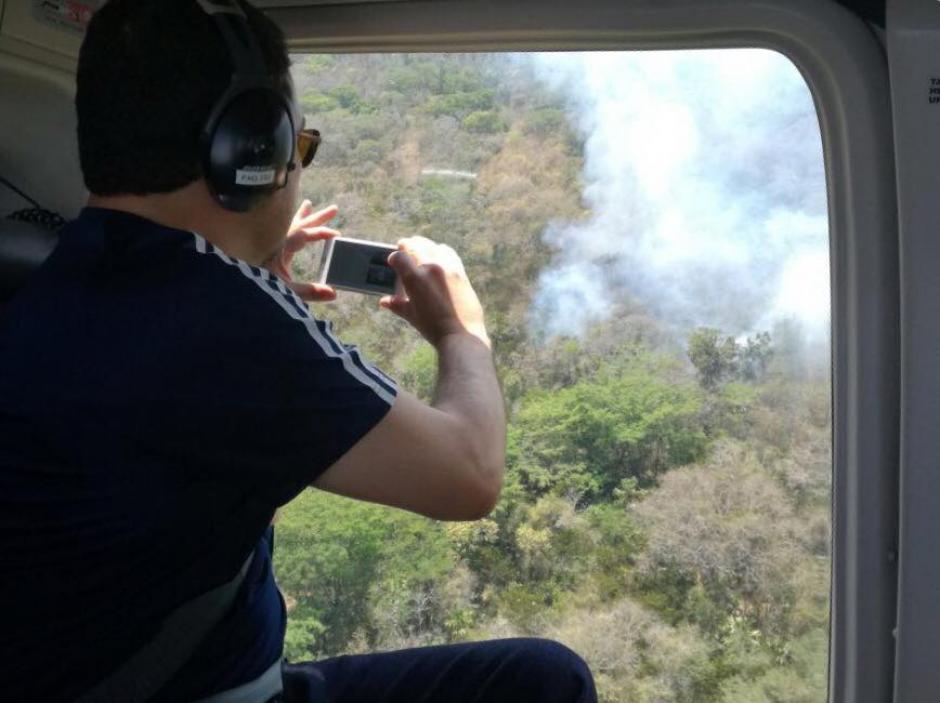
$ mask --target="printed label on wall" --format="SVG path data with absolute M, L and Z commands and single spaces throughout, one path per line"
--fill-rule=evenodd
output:
M 89 22 L 93 13 L 103 4 L 104 0 L 33 0 L 33 14 L 38 21 L 48 25 L 83 33 Z
M 928 103 L 932 105 L 940 104 L 940 78 L 936 77 L 932 77 L 929 79 L 928 98 Z

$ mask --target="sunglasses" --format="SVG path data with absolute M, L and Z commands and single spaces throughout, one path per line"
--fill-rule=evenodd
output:
M 315 129 L 303 129 L 298 133 L 297 142 L 297 154 L 302 168 L 306 168 L 313 160 L 321 140 L 320 132 Z

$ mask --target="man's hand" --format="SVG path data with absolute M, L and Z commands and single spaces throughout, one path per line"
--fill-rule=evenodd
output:
M 438 351 L 438 378 L 433 403 L 428 405 L 401 389 L 388 415 L 313 483 L 319 488 L 355 498 L 402 508 L 436 519 L 474 520 L 491 512 L 500 493 L 504 473 L 506 434 L 504 405 L 483 320 L 483 310 L 456 252 L 419 236 L 402 240 L 389 258 L 406 292 L 382 298 L 379 304 L 409 321 Z
M 384 297 L 379 301 L 381 306 L 392 311 L 412 324 L 433 346 L 438 347 L 449 336 L 456 333 L 468 332 L 490 347 L 490 341 L 485 328 L 482 306 L 470 283 L 460 258 L 451 247 L 436 243 L 424 237 L 411 237 L 399 241 L 399 250 L 389 257 L 389 264 L 397 273 L 405 292 Z
M 333 287 L 309 282 L 297 282 L 292 279 L 290 265 L 293 257 L 309 243 L 332 238 L 341 235 L 338 231 L 322 225 L 337 216 L 338 207 L 333 205 L 315 212 L 310 201 L 304 200 L 294 217 L 287 234 L 281 246 L 269 259 L 264 262 L 263 266 L 279 277 L 302 299 L 309 302 L 331 301 L 337 297 Z

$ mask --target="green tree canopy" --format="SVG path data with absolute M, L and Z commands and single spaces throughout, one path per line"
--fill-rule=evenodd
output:
M 651 485 L 657 476 L 669 468 L 696 461 L 705 451 L 706 439 L 698 421 L 702 400 L 695 387 L 687 383 L 668 383 L 638 369 L 621 375 L 582 382 L 555 392 L 535 391 L 525 398 L 510 428 L 509 466 L 533 496 L 550 492 L 573 495 L 583 500 L 609 499 L 625 478 L 635 478 L 642 486 Z

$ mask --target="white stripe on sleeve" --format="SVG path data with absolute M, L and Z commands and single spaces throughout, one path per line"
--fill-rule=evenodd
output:
M 228 255 L 207 241 L 197 233 L 193 232 L 196 251 L 201 254 L 213 254 L 226 264 L 236 268 L 274 301 L 291 317 L 303 325 L 309 335 L 317 344 L 327 357 L 340 360 L 345 370 L 354 378 L 371 389 L 384 401 L 390 405 L 394 402 L 396 387 L 393 381 L 366 362 L 357 354 L 361 367 L 329 331 L 327 324 L 322 331 L 301 299 L 279 279 L 273 276 L 266 280 L 261 269 L 257 271 L 248 263 Z M 274 282 L 276 287 L 271 286 L 269 281 Z

